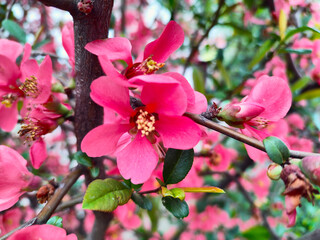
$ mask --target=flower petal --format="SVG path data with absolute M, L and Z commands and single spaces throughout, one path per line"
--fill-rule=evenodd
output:
M 11 107 L 7 107 L 4 105 L 0 103 L 0 112 L 1 116 L 6 116 L 0 118 L 0 128 L 5 131 L 9 132 L 13 130 L 17 123 L 18 119 L 18 115 L 17 102 L 14 102 Z
M 84 138 L 81 143 L 81 147 L 82 151 L 87 153 L 88 156 L 94 157 L 98 157 L 112 153 L 116 150 L 117 144 L 120 138 L 124 133 L 130 129 L 130 124 L 122 124 L 117 122 L 112 124 L 105 124 L 97 127 L 90 131 Z
M 184 40 L 184 34 L 183 30 L 180 26 L 180 25 L 173 21 L 170 21 L 167 25 L 162 33 L 159 38 L 148 44 L 145 48 L 144 55 L 144 59 L 148 58 L 148 57 L 152 56 L 152 59 L 157 62 L 165 62 L 171 54 L 175 51 L 183 44 Z
M 267 119 L 271 121 L 276 121 L 285 116 L 289 110 L 291 106 L 292 100 L 292 94 L 290 89 L 286 81 L 281 78 L 273 76 L 274 77 L 270 77 L 266 75 L 264 75 L 259 78 L 257 83 L 252 90 L 245 101 L 248 102 L 258 103 L 265 108 L 265 111 L 260 114 L 259 116 Z
M 143 104 L 147 105 L 150 110 L 159 114 L 169 115 L 180 116 L 186 111 L 187 105 L 187 97 L 185 92 L 180 84 L 175 84 L 169 83 L 171 84 L 155 83 L 144 84 L 141 94 L 141 100 Z
M 131 179 L 131 183 L 138 184 L 143 183 L 149 179 L 158 162 L 158 156 L 151 143 L 147 139 L 146 137 L 141 137 L 141 135 L 137 134 L 133 141 L 129 144 L 123 149 L 117 153 L 117 164 L 120 172 L 122 176 L 126 179 Z
M 16 62 L 17 57 L 21 54 L 23 50 L 23 46 L 19 43 L 11 40 L 5 39 L 0 39 L 0 51 L 1 55 L 7 56 L 11 61 Z
M 91 93 L 90 95 L 93 100 L 94 101 L 101 106 L 109 108 L 115 111 L 124 117 L 128 117 L 133 110 L 130 105 L 130 101 L 129 92 L 127 88 L 118 84 L 118 83 L 114 81 L 110 77 L 102 76 L 92 82 L 91 87 Z
M 40 138 L 35 142 L 34 142 L 30 149 L 30 158 L 32 165 L 35 169 L 39 169 L 40 167 L 47 157 L 46 145 L 42 138 Z
M 62 29 L 62 33 L 61 31 L 62 37 L 62 44 L 69 57 L 69 62 L 72 68 L 74 68 L 75 64 L 75 60 L 74 41 L 74 35 L 73 22 L 71 21 L 69 22 L 67 22 Z
M 166 148 L 185 149 L 189 149 L 194 147 L 199 141 L 202 135 L 202 132 L 198 125 L 190 119 L 186 117 L 182 116 L 167 116 L 159 115 L 159 121 L 156 121 L 155 126 L 156 131 L 160 134 L 163 143 Z
M 196 91 L 194 91 L 195 96 L 195 100 L 194 104 L 191 104 L 187 106 L 187 108 L 186 112 L 195 113 L 195 114 L 199 114 L 203 112 L 206 112 L 207 110 L 208 105 L 206 97 L 201 93 Z
M 127 38 L 119 37 L 115 37 L 115 38 L 96 40 L 87 44 L 85 47 L 85 49 L 94 54 L 98 56 L 101 55 L 107 55 L 110 60 L 111 61 L 120 60 L 124 60 L 130 67 L 132 64 L 132 60 L 131 51 L 132 47 L 130 42 Z
M 51 58 L 47 55 L 40 65 L 38 71 L 36 75 L 38 80 L 37 81 L 39 94 L 36 99 L 35 99 L 31 102 L 35 104 L 37 103 L 40 104 L 46 102 L 50 96 L 51 92 L 52 71 L 52 63 Z

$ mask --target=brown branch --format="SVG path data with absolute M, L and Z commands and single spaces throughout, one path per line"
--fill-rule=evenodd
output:
M 219 132 L 232 138 L 249 145 L 262 151 L 266 152 L 263 143 L 256 139 L 251 137 L 249 137 L 236 131 L 209 120 L 201 116 L 201 115 L 189 113 L 185 113 L 184 116 L 188 117 L 194 121 L 195 122 L 201 125 Z M 308 156 L 320 156 L 320 154 L 307 152 L 298 151 L 290 150 L 290 157 L 297 158 L 302 158 Z
M 56 8 L 70 12 L 72 15 L 76 13 L 78 11 L 77 6 L 77 1 L 71 0 L 37 0 L 47 6 L 56 7 Z
M 196 44 L 196 45 L 193 46 L 189 55 L 185 63 L 183 72 L 185 72 L 187 68 L 190 64 L 193 59 L 193 58 L 199 49 L 200 44 L 207 38 L 211 30 L 218 22 L 221 10 L 225 2 L 225 0 L 219 0 L 219 3 L 218 8 L 214 16 L 211 24 L 208 28 L 204 34 Z
M 59 212 L 72 207 L 78 204 L 82 203 L 83 199 L 83 193 L 81 196 L 73 198 L 74 199 L 64 202 L 63 202 L 56 208 L 55 212 Z

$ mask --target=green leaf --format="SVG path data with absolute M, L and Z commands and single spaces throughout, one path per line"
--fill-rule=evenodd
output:
M 149 198 L 146 197 L 142 195 L 137 193 L 133 193 L 131 197 L 132 200 L 140 207 L 149 211 L 151 211 L 153 206 L 152 207 L 152 203 Z
M 53 216 L 55 217 L 52 217 L 48 220 L 46 224 L 52 225 L 55 226 L 62 228 L 63 228 L 63 222 L 62 224 L 63 219 L 62 218 L 58 216 Z
M 38 42 L 32 46 L 32 49 L 36 50 L 37 49 L 38 49 L 44 45 L 51 42 L 51 40 L 49 39 L 45 39 L 41 41 L 39 42 Z
M 289 159 L 290 155 L 288 147 L 285 144 L 285 143 L 278 138 L 271 136 L 264 139 L 263 142 L 264 145 L 267 153 L 270 159 L 271 160 L 276 163 L 279 164 L 281 164 L 285 162 Z
M 119 206 L 117 205 L 123 205 L 127 203 L 130 199 L 132 194 L 132 190 L 127 188 L 124 184 L 113 179 L 107 179 L 102 180 L 98 179 L 90 183 L 84 197 L 82 208 L 87 209 L 107 212 L 111 212 Z
M 290 31 L 287 33 L 283 41 L 285 41 L 297 33 L 300 33 L 306 31 L 310 31 L 320 34 L 320 31 L 316 29 L 306 26 L 302 26 L 304 27 L 300 27 Z
M 76 152 L 73 156 L 73 157 L 78 163 L 87 167 L 91 167 L 93 166 L 91 158 L 87 156 L 87 154 L 81 151 Z
M 320 90 L 319 88 L 317 89 L 313 89 L 305 92 L 294 98 L 295 101 L 298 101 L 308 99 L 319 98 L 320 96 Z
M 308 77 L 302 77 L 302 78 L 295 82 L 291 87 L 291 91 L 294 92 L 301 89 L 307 85 L 311 79 Z
M 163 197 L 162 200 L 163 205 L 165 206 L 167 210 L 171 212 L 176 218 L 183 218 L 188 216 L 189 214 L 189 209 L 187 203 L 183 200 L 182 202 L 180 199 L 171 197 Z
M 225 81 L 227 88 L 230 89 L 232 88 L 232 84 L 231 79 L 227 71 L 220 60 L 217 61 L 217 66 L 222 76 L 224 81 Z
M 286 49 L 281 49 L 280 48 L 279 53 L 293 53 L 302 55 L 303 54 L 308 54 L 312 53 L 312 49 L 300 49 L 284 48 Z
M 7 19 L 3 21 L 2 22 L 2 27 L 6 30 L 14 37 L 20 42 L 24 44 L 25 42 L 26 44 L 26 34 L 22 28 L 15 22 L 11 20 Z
M 93 178 L 97 178 L 100 172 L 99 168 L 98 167 L 94 167 L 90 169 L 90 173 Z
M 257 225 L 247 230 L 241 234 L 242 236 L 243 237 L 248 240 L 257 240 L 255 239 L 263 240 L 267 240 L 271 239 L 271 236 L 268 230 L 263 226 L 261 226 Z
M 273 40 L 266 40 L 257 51 L 257 53 L 249 64 L 248 67 L 250 69 L 252 69 L 255 65 L 261 61 L 270 50 L 275 43 L 275 41 Z
M 133 184 L 129 178 L 128 180 L 126 179 L 125 178 L 124 182 L 128 187 L 129 188 L 133 189 L 137 191 L 141 191 L 140 190 L 143 184 Z
M 200 68 L 194 67 L 193 72 L 193 76 L 194 90 L 198 91 L 199 92 L 204 94 L 205 92 L 205 83 L 204 78 L 202 72 L 198 69 Z
M 179 182 L 184 179 L 190 170 L 192 166 L 194 157 L 194 153 L 193 149 L 186 150 L 168 149 L 164 161 L 163 171 L 163 175 L 164 183 L 167 184 L 174 184 Z

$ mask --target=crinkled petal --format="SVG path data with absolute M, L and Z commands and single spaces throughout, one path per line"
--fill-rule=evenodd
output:
M 158 162 L 158 156 L 155 150 L 151 144 L 146 137 L 141 137 L 141 135 L 137 134 L 133 141 L 124 148 L 124 149 L 117 153 L 117 164 L 120 172 L 122 176 L 126 179 L 131 179 L 131 182 L 135 184 L 145 183 L 150 177 Z
M 35 104 L 38 103 L 38 104 L 46 102 L 50 96 L 51 92 L 52 71 L 52 63 L 51 58 L 47 55 L 40 65 L 39 70 L 36 76 L 37 76 L 38 88 L 39 94 L 35 100 L 31 101 Z
M 129 92 L 128 88 L 120 85 L 109 77 L 103 76 L 93 81 L 91 85 L 91 92 L 90 96 L 96 103 L 104 107 L 110 108 L 120 114 L 121 116 L 126 117 L 130 116 L 131 112 L 133 111 L 130 105 L 130 99 Z
M 116 150 L 117 144 L 121 136 L 130 129 L 130 124 L 121 124 L 117 122 L 112 124 L 105 124 L 97 127 L 90 131 L 84 138 L 81 143 L 81 147 L 82 151 L 87 153 L 88 156 L 95 157 L 99 157 L 104 155 L 111 154 Z
M 167 116 L 159 115 L 159 121 L 156 121 L 155 126 L 156 131 L 160 134 L 163 143 L 166 148 L 185 149 L 190 149 L 194 147 L 199 141 L 202 135 L 202 132 L 198 125 L 190 119 L 186 117 L 182 116 Z
M 111 61 L 120 60 L 124 60 L 130 67 L 132 64 L 132 60 L 131 51 L 132 47 L 130 42 L 127 38 L 119 37 L 115 37 L 115 38 L 96 40 L 87 44 L 85 47 L 85 49 L 94 54 L 98 56 L 101 55 L 106 55 L 110 60 Z
M 34 142 L 30 149 L 30 158 L 32 165 L 35 169 L 39 169 L 40 167 L 47 157 L 47 154 L 46 145 L 42 138 L 39 138 L 38 140 Z
M 148 58 L 148 57 L 152 56 L 152 59 L 157 62 L 165 62 L 171 54 L 175 51 L 183 44 L 184 40 L 184 34 L 183 30 L 180 26 L 180 25 L 173 21 L 170 21 L 167 25 L 162 33 L 159 38 L 152 42 L 148 44 L 145 48 L 144 55 L 144 59 Z
M 188 107 L 190 105 L 194 105 L 195 103 L 195 93 L 190 84 L 186 78 L 180 74 L 175 72 L 168 72 L 161 75 L 168 76 L 169 76 L 174 79 L 178 81 L 181 85 L 185 92 L 187 96 Z
M 291 106 L 292 100 L 292 94 L 287 82 L 281 78 L 275 76 L 271 77 L 264 75 L 259 78 L 257 83 L 252 90 L 248 96 L 245 102 L 250 102 L 257 103 L 264 107 L 265 111 L 260 114 L 259 117 L 262 117 L 271 121 L 276 121 L 285 116 L 289 110 Z
M 141 100 L 143 104 L 147 105 L 150 111 L 155 112 L 159 114 L 179 116 L 186 112 L 187 106 L 187 97 L 185 92 L 180 84 L 176 84 L 168 83 L 170 84 L 156 83 L 150 83 L 144 85 L 141 93 Z
M 19 77 L 20 75 L 20 71 L 17 65 L 7 57 L 2 55 L 0 55 L 0 85 L 9 87 L 9 85 L 16 86 L 16 81 Z
M 1 116 L 6 116 L 4 117 L 0 117 L 0 128 L 5 131 L 8 132 L 12 131 L 16 125 L 18 120 L 18 115 L 17 102 L 15 101 L 12 105 L 11 107 L 7 107 L 4 105 L 0 103 L 0 112 Z
M 195 96 L 195 100 L 194 104 L 188 104 L 186 112 L 188 112 L 198 114 L 202 113 L 207 111 L 208 103 L 206 98 L 202 93 L 195 91 L 194 92 Z
M 11 61 L 16 62 L 17 57 L 21 54 L 23 50 L 23 46 L 19 43 L 11 40 L 5 39 L 0 39 L 0 51 L 1 55 L 7 56 Z

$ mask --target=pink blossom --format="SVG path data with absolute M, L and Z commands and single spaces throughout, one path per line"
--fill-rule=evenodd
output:
M 1 216 L 0 214 L 0 236 L 4 235 L 5 234 L 18 227 L 19 227 L 21 219 L 22 219 L 22 211 L 18 208 L 14 208 L 4 212 Z
M 113 123 L 102 125 L 92 130 L 86 135 L 81 144 L 81 149 L 90 156 L 95 157 L 116 153 L 118 167 L 122 176 L 126 179 L 131 178 L 131 181 L 136 184 L 145 182 L 150 176 L 157 164 L 159 154 L 161 154 L 158 143 L 161 139 L 165 148 L 189 149 L 194 147 L 200 139 L 201 135 L 201 129 L 191 120 L 182 115 L 187 107 L 187 99 L 185 93 L 179 83 L 172 81 L 166 84 L 158 83 L 146 84 L 141 93 L 141 100 L 144 106 L 137 107 L 133 110 L 130 105 L 130 101 L 129 92 L 127 88 L 117 84 L 107 77 L 100 77 L 93 82 L 91 86 L 91 98 L 100 105 L 116 111 L 122 118 Z
M 74 35 L 73 22 L 67 22 L 62 29 L 62 33 L 61 31 L 62 37 L 62 44 L 69 57 L 69 62 L 72 68 L 72 75 L 74 75 L 75 61 L 74 41 Z
M 134 229 L 138 228 L 141 224 L 141 221 L 139 217 L 135 212 L 136 208 L 136 204 L 132 201 L 129 201 L 128 203 L 122 206 L 119 206 L 114 212 L 115 216 L 123 226 L 127 229 Z
M 33 175 L 28 171 L 26 167 L 27 161 L 14 150 L 4 145 L 0 145 L 0 173 L 1 177 L 0 184 L 0 211 L 7 209 L 14 205 L 19 199 L 19 198 L 25 191 L 25 190 L 31 182 Z
M 67 235 L 66 231 L 62 228 L 47 224 L 43 224 L 45 225 L 34 225 L 20 230 L 16 232 L 7 239 L 10 240 L 37 240 L 41 239 L 44 240 L 77 240 L 77 238 L 75 234 L 71 234 Z

